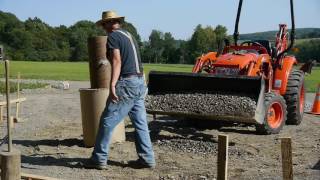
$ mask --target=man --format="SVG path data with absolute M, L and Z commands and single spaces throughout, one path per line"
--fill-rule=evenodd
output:
M 107 165 L 108 153 L 112 132 L 116 125 L 122 121 L 128 114 L 135 128 L 136 145 L 136 149 L 139 159 L 134 164 L 139 165 L 143 168 L 151 168 L 155 167 L 155 161 L 147 123 L 146 112 L 144 102 L 144 97 L 146 92 L 146 88 L 144 83 L 143 70 L 137 43 L 130 33 L 122 29 L 120 23 L 124 22 L 124 17 L 117 16 L 115 12 L 111 11 L 107 11 L 102 13 L 102 19 L 95 23 L 103 28 L 108 33 L 107 50 L 107 54 L 112 66 L 112 72 L 110 92 L 106 107 L 100 120 L 100 125 L 96 140 L 96 142 L 92 156 L 89 161 L 84 166 L 88 168 L 106 169 Z

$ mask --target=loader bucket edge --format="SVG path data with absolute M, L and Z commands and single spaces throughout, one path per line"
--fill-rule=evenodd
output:
M 256 124 L 263 124 L 265 116 L 265 102 L 264 104 L 265 100 L 264 96 L 265 90 L 265 84 L 264 79 L 261 79 L 261 87 L 257 103 L 257 108 L 255 112 L 255 116 L 254 118 L 256 122 Z
M 232 122 L 237 122 L 246 123 L 255 124 L 255 120 L 254 117 L 244 117 L 226 116 L 221 116 L 209 115 L 211 116 L 206 115 L 192 114 L 177 112 L 170 112 L 147 110 L 147 113 L 157 115 L 166 115 L 179 118 L 189 118 L 193 119 L 209 120 L 218 121 L 220 120 Z

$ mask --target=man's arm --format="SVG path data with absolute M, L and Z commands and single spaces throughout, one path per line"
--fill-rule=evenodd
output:
M 116 94 L 115 87 L 119 78 L 121 69 L 121 59 L 120 50 L 118 49 L 113 49 L 112 54 L 112 70 L 111 87 L 111 98 L 113 102 L 117 102 L 119 99 L 117 95 Z

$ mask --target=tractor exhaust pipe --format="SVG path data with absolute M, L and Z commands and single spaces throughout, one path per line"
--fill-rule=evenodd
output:
M 237 42 L 239 37 L 239 33 L 238 28 L 240 18 L 242 5 L 243 0 L 239 0 L 239 2 L 237 14 L 235 26 L 234 35 L 233 33 L 234 41 L 235 46 L 237 46 Z
M 286 50 L 280 53 L 277 57 L 277 59 L 279 59 L 286 53 L 290 50 L 291 50 L 295 42 L 295 24 L 294 11 L 293 0 L 290 0 L 290 4 L 291 18 L 291 22 L 292 26 L 290 36 L 290 44 Z

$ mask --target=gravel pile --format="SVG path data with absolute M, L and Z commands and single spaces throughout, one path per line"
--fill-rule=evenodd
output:
M 187 139 L 174 139 L 170 140 L 159 140 L 156 144 L 162 148 L 164 148 L 172 152 L 186 153 L 203 154 L 210 154 L 215 153 L 219 150 L 218 149 L 217 143 L 205 141 L 199 141 Z
M 163 140 L 159 140 L 158 139 L 157 144 L 160 148 L 165 150 L 169 152 L 182 153 L 189 153 L 197 155 L 201 155 L 204 156 L 210 154 L 217 154 L 218 152 L 218 143 L 216 142 L 205 141 L 188 139 L 182 139 L 177 139 Z M 229 144 L 228 154 L 236 157 L 241 156 L 249 156 L 253 154 L 242 149 L 240 149 L 234 145 L 236 144 L 232 142 L 231 142 Z
M 223 115 L 232 116 L 251 117 L 254 115 L 256 108 L 256 102 L 253 96 L 234 94 L 210 93 L 205 93 L 196 93 L 190 94 L 186 93 L 178 94 L 166 94 L 148 95 L 146 98 L 146 106 L 147 110 L 152 110 L 168 112 L 180 112 L 188 114 L 214 115 L 219 116 Z

